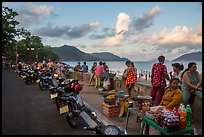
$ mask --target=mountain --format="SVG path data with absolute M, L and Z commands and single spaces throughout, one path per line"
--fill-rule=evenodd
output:
M 122 58 L 109 52 L 102 52 L 100 53 L 93 53 L 89 54 L 97 58 L 107 61 L 113 60 L 114 61 L 125 61 L 129 60 L 126 58 Z
M 113 54 L 108 52 L 96 53 L 86 53 L 81 51 L 77 48 L 73 46 L 68 45 L 64 45 L 60 47 L 53 47 L 52 51 L 58 55 L 60 59 L 66 61 L 64 60 L 69 61 L 125 61 L 129 59 L 119 57 L 119 56 Z
M 183 55 L 171 61 L 174 61 L 172 62 L 179 61 L 202 61 L 202 51 L 198 51 L 200 52 L 194 52 L 186 54 Z
M 83 52 L 76 48 L 77 47 L 66 45 L 64 45 L 60 47 L 55 47 L 52 49 L 54 53 L 56 53 L 59 57 L 61 60 L 72 61 L 82 61 L 80 60 L 87 61 L 93 61 L 98 60 L 98 59 L 89 54 Z

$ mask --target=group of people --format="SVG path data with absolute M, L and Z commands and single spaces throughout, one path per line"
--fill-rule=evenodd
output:
M 188 68 L 183 71 L 184 68 L 182 64 L 176 63 L 172 64 L 173 70 L 173 72 L 167 73 L 167 69 L 165 65 L 164 64 L 165 60 L 165 56 L 159 56 L 158 59 L 158 63 L 153 64 L 152 68 L 151 79 L 152 89 L 150 95 L 152 97 L 152 101 L 155 101 L 156 95 L 158 91 L 157 104 L 157 105 L 161 105 L 165 106 L 168 108 L 178 107 L 182 102 L 185 105 L 190 104 L 192 103 L 195 96 L 196 96 L 201 99 L 202 99 L 202 83 L 201 74 L 197 71 L 197 67 L 195 62 L 191 62 L 188 64 Z M 166 85 L 166 80 L 168 80 L 170 85 Z
M 48 59 L 48 61 L 43 60 L 42 62 L 34 62 L 32 63 L 28 62 L 27 64 L 22 62 L 19 62 L 17 65 L 17 67 L 18 71 L 22 71 L 22 69 L 24 66 L 28 66 L 32 67 L 37 68 L 40 70 L 50 70 L 52 75 L 55 73 L 56 73 L 60 76 L 66 75 L 64 73 L 65 68 L 68 68 L 68 66 L 60 61 L 61 60 L 55 61 L 50 60 L 52 59 Z
M 91 74 L 90 80 L 89 81 L 88 86 L 94 86 L 92 83 L 94 78 L 95 78 L 95 87 L 98 88 L 100 87 L 102 83 L 102 79 L 106 77 L 106 75 L 107 77 L 109 72 L 109 68 L 106 63 L 107 62 L 103 62 L 101 60 L 97 66 L 97 62 L 94 62 L 90 70 Z M 87 64 L 86 66 L 86 62 L 84 62 L 84 63 L 81 67 L 80 62 L 77 62 L 79 63 L 75 66 L 74 71 L 76 72 L 80 72 L 87 73 L 89 70 Z

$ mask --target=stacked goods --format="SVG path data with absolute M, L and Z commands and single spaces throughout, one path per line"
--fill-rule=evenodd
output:
M 118 116 L 118 106 L 116 105 L 110 105 L 106 103 L 103 103 L 102 106 L 102 111 L 105 115 L 109 117 L 114 116 Z
M 164 129 L 165 129 L 169 132 L 173 132 L 179 130 L 179 116 L 175 115 L 174 112 L 169 111 L 165 111 L 163 115 L 163 120 L 164 118 L 163 125 Z
M 110 105 L 112 105 L 116 104 L 117 97 L 116 99 L 115 94 L 111 94 L 113 95 L 109 95 L 105 97 L 104 98 L 104 102 Z

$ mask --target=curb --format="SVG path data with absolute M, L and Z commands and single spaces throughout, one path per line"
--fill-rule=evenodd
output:
M 91 111 L 96 113 L 97 115 L 97 117 L 100 121 L 101 122 L 105 125 L 115 125 L 113 121 L 108 119 L 108 118 L 103 115 L 103 114 L 93 107 L 86 102 L 84 102 L 85 105 L 87 109 L 89 109 Z

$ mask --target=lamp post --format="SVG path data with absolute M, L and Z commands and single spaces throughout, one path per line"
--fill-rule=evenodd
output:
M 32 48 L 27 48 L 27 51 L 31 50 L 29 51 L 34 51 L 36 49 Z
M 17 51 L 17 43 L 16 46 L 16 71 L 18 66 L 17 65 L 18 52 Z

